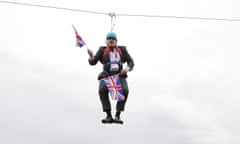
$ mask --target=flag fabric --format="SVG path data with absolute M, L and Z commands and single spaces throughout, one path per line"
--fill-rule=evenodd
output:
M 120 76 L 116 74 L 116 75 L 109 76 L 105 78 L 103 78 L 104 82 L 106 87 L 108 88 L 109 92 L 110 95 L 113 100 L 122 101 L 126 98 L 124 97 L 122 88 L 121 83 L 119 77 Z
M 85 44 L 86 46 L 86 44 L 82 38 L 78 33 L 75 27 L 72 25 L 74 29 L 76 37 L 76 46 L 79 46 L 80 48 L 84 46 Z

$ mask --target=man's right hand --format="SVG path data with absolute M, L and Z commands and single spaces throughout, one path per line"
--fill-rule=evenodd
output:
M 87 51 L 91 59 L 93 56 L 93 51 L 91 49 L 87 48 Z

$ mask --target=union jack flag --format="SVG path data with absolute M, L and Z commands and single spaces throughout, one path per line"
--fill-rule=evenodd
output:
M 104 82 L 106 87 L 108 88 L 109 92 L 110 95 L 113 100 L 122 101 L 126 98 L 124 97 L 122 88 L 121 83 L 119 77 L 119 75 L 111 75 L 113 76 L 109 76 L 105 78 L 103 78 Z
M 78 33 L 75 27 L 72 25 L 74 29 L 76 37 L 76 46 L 79 46 L 80 48 L 84 46 L 85 44 L 86 46 L 86 44 L 82 38 Z

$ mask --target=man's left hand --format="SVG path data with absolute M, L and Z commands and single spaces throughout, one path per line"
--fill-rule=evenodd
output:
M 121 74 L 127 74 L 128 70 L 127 69 L 123 69 L 121 72 Z

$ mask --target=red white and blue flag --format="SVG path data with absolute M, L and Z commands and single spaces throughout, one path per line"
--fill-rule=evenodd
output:
M 76 37 L 76 46 L 79 46 L 80 48 L 84 46 L 85 44 L 86 46 L 86 44 L 82 38 L 78 33 L 75 27 L 72 25 L 74 29 Z
M 111 75 L 113 76 L 109 76 L 105 78 L 103 78 L 104 82 L 106 87 L 108 88 L 109 92 L 110 95 L 113 100 L 122 101 L 126 98 L 124 97 L 122 88 L 121 83 L 119 77 L 119 75 Z

